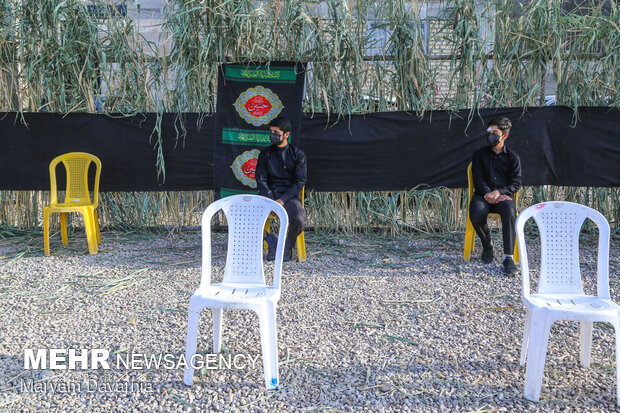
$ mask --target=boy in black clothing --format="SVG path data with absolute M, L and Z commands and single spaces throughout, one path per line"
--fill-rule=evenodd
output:
M 292 123 L 286 117 L 279 117 L 270 122 L 271 138 L 271 145 L 260 152 L 256 167 L 255 177 L 260 195 L 274 200 L 285 208 L 287 212 L 289 223 L 284 255 L 284 261 L 289 261 L 292 256 L 292 248 L 298 236 L 303 230 L 306 220 L 305 212 L 298 193 L 304 186 L 307 179 L 306 158 L 304 152 L 288 143 Z M 267 237 L 268 251 L 266 260 L 274 260 L 277 239 L 270 233 Z
M 476 232 L 481 240 L 483 248 L 481 258 L 484 263 L 491 263 L 493 259 L 493 248 L 489 229 L 487 223 L 487 216 L 489 212 L 499 213 L 501 217 L 504 253 L 503 270 L 508 276 L 515 276 L 517 269 L 513 260 L 513 254 L 516 235 L 515 231 L 516 213 L 516 206 L 514 196 L 521 187 L 521 165 L 519 156 L 513 151 L 506 147 L 505 143 L 512 125 L 508 118 L 502 117 L 493 119 L 488 124 L 488 130 L 489 134 L 487 142 L 488 146 L 474 152 L 472 159 L 472 172 L 475 190 L 470 205 L 469 211 L 470 219 Z

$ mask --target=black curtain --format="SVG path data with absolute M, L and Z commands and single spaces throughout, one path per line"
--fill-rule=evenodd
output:
M 405 112 L 392 112 L 336 118 L 325 114 L 306 115 L 302 118 L 300 147 L 306 152 L 308 161 L 308 189 L 320 191 L 361 191 L 409 189 L 421 185 L 425 187 L 466 187 L 466 166 L 474 150 L 484 145 L 486 122 L 495 116 L 507 116 L 514 123 L 506 144 L 518 153 L 522 159 L 524 185 L 596 186 L 609 187 L 620 186 L 620 137 L 620 110 L 609 108 L 580 108 L 577 117 L 571 108 L 561 107 L 481 109 L 469 120 L 470 111 L 427 111 L 422 118 Z M 176 114 L 164 114 L 161 123 L 162 149 L 167 176 L 157 176 L 154 128 L 158 117 L 152 113 L 127 117 L 86 114 L 16 113 L 0 113 L 0 190 L 49 190 L 49 162 L 56 156 L 65 152 L 82 151 L 95 154 L 102 160 L 101 191 L 116 191 L 213 190 L 215 129 L 213 117 L 192 113 L 182 114 L 186 131 L 183 137 L 180 119 Z

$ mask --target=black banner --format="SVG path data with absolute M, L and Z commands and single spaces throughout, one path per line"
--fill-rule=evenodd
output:
M 270 137 L 269 122 L 279 116 L 285 116 L 293 123 L 289 142 L 298 145 L 300 133 L 301 107 L 305 74 L 303 65 L 287 62 L 273 62 L 269 65 L 263 64 L 249 65 L 227 64 L 221 65 L 218 78 L 217 109 L 215 118 L 214 173 L 214 187 L 221 197 L 237 193 L 257 192 L 254 175 L 259 152 L 264 147 L 270 145 Z
M 592 186 L 609 187 L 620 186 L 620 110 L 609 108 L 581 108 L 577 119 L 572 108 L 562 107 L 535 108 L 482 109 L 469 121 L 469 110 L 455 112 L 441 111 L 426 112 L 422 118 L 402 112 L 390 112 L 348 117 L 326 128 L 327 116 L 323 114 L 302 121 L 302 147 L 308 158 L 308 188 L 320 191 L 344 191 L 397 190 L 424 187 L 467 187 L 466 169 L 475 150 L 485 145 L 487 122 L 495 116 L 507 116 L 513 125 L 505 144 L 521 157 L 524 185 Z
M 403 112 L 378 113 L 362 116 L 341 117 L 338 122 L 324 114 L 307 115 L 301 121 L 301 148 L 306 152 L 308 163 L 308 182 L 306 188 L 321 191 L 360 191 L 409 189 L 419 185 L 455 187 L 467 186 L 465 171 L 474 150 L 483 146 L 487 120 L 498 115 L 508 116 L 514 124 L 506 144 L 520 155 L 523 167 L 523 184 L 530 185 L 594 186 L 620 187 L 620 110 L 609 108 L 580 108 L 577 119 L 572 109 L 565 106 L 521 109 L 482 109 L 469 121 L 469 111 L 448 112 L 438 111 L 428 112 L 422 117 Z M 151 113 L 127 117 L 84 114 L 23 113 L 0 113 L 0 190 L 49 190 L 49 162 L 57 155 L 72 151 L 83 151 L 95 154 L 102 160 L 101 191 L 152 191 L 213 189 L 215 129 L 213 117 L 202 117 L 197 114 L 183 114 L 186 135 L 177 139 L 182 126 L 176 114 L 164 114 L 161 123 L 162 149 L 167 177 L 157 176 L 154 128 L 157 122 L 156 114 Z M 226 172 L 232 170 L 227 163 Z
M 23 113 L 0 113 L 0 190 L 50 190 L 49 164 L 53 158 L 63 153 L 80 151 L 93 154 L 100 158 L 102 165 L 100 191 L 155 191 L 213 189 L 213 117 L 189 113 L 178 116 L 174 114 L 164 114 L 161 120 L 162 153 L 165 163 L 165 177 L 157 172 L 157 137 L 153 132 L 157 122 L 157 114 L 149 113 L 128 117 L 87 114 Z M 64 177 L 59 171 L 61 183 Z

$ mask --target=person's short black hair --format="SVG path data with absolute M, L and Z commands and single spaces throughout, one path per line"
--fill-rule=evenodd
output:
M 289 119 L 283 116 L 279 116 L 272 120 L 269 125 L 271 127 L 276 127 L 282 131 L 283 133 L 290 132 L 292 127 L 291 123 Z
M 497 117 L 492 119 L 488 122 L 487 127 L 491 127 L 489 126 L 494 125 L 496 126 L 505 133 L 509 132 L 512 125 L 511 121 L 506 117 Z

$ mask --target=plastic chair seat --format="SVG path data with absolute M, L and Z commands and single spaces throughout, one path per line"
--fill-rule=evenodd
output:
M 549 308 L 550 310 L 562 312 L 566 310 L 566 313 L 561 315 L 560 319 L 573 321 L 582 320 L 584 316 L 594 316 L 597 320 L 605 313 L 609 313 L 616 318 L 616 312 L 620 310 L 620 307 L 610 299 L 605 299 L 593 296 L 578 294 L 531 294 L 526 301 L 532 306 Z
M 74 212 L 80 208 L 85 207 L 94 207 L 91 201 L 79 201 L 75 202 L 71 202 L 57 203 L 51 204 L 47 207 L 55 211 Z
M 198 290 L 193 294 L 191 299 L 199 300 L 204 306 L 203 308 L 210 307 L 232 308 L 231 303 L 236 308 L 246 308 L 247 305 L 254 305 L 259 303 L 266 299 L 271 300 L 278 301 L 280 297 L 280 291 L 267 287 L 259 287 L 249 284 L 213 284 L 203 289 Z
M 490 213 L 487 215 L 487 219 L 489 219 L 497 221 L 501 221 L 501 216 L 497 213 Z

